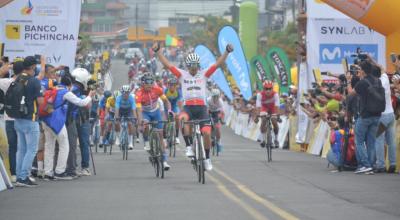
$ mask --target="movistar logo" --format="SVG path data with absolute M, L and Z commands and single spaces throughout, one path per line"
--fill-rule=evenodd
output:
M 322 60 L 333 60 L 337 57 L 339 58 L 341 55 L 341 51 L 339 47 L 335 47 L 333 50 L 333 51 L 328 50 L 330 49 L 324 48 L 322 51 Z

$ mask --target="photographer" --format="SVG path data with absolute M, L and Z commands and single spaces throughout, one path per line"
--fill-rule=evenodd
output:
M 79 138 L 80 147 L 82 160 L 81 161 L 81 165 L 82 171 L 78 174 L 85 176 L 90 176 L 91 174 L 89 168 L 89 148 L 90 140 L 89 136 L 90 130 L 89 115 L 89 111 L 88 107 L 79 107 L 73 104 L 69 104 L 67 112 L 67 119 L 66 124 L 67 126 L 70 149 L 68 157 L 67 167 L 66 171 L 68 175 L 75 177 L 78 175 L 76 168 L 76 154 L 77 138 Z M 85 69 L 81 68 L 77 68 L 72 71 L 71 75 L 75 78 L 75 82 L 74 82 L 71 90 L 77 97 L 84 98 L 87 93 L 88 82 L 91 77 L 90 73 Z
M 372 95 L 371 97 L 371 91 L 370 87 L 375 88 L 382 88 L 382 84 L 380 80 L 373 75 L 373 72 L 375 65 L 368 60 L 362 60 L 359 64 L 360 68 L 359 72 L 360 76 L 360 80 L 353 89 L 350 84 L 352 76 L 349 72 L 346 76 L 347 80 L 348 95 L 359 95 L 360 99 L 360 117 L 357 119 L 355 127 L 356 153 L 358 163 L 358 167 L 355 173 L 367 173 L 372 171 L 372 166 L 374 162 L 375 148 L 375 137 L 378 126 L 378 124 L 382 111 L 382 103 Z M 380 93 L 383 91 L 379 89 L 379 96 L 385 95 Z M 365 142 L 367 149 L 363 146 Z

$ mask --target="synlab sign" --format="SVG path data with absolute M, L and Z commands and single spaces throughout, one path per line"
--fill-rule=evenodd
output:
M 322 64 L 340 64 L 342 60 L 342 59 L 347 58 L 350 64 L 354 61 L 355 57 L 350 56 L 356 53 L 358 47 L 361 49 L 363 53 L 368 53 L 373 59 L 377 60 L 378 58 L 378 45 L 376 44 L 320 44 L 319 49 L 319 63 Z

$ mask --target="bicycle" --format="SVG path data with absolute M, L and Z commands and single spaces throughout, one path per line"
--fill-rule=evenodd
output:
M 191 161 L 194 168 L 197 174 L 198 182 L 204 184 L 205 184 L 205 172 L 204 161 L 206 157 L 205 154 L 205 150 L 200 129 L 200 123 L 206 122 L 210 122 L 210 119 L 203 119 L 201 120 L 192 120 L 182 123 L 191 125 L 194 130 L 192 133 L 194 152 L 195 150 L 195 156 Z
M 266 162 L 271 162 L 272 160 L 272 149 L 273 147 L 272 134 L 271 132 L 273 131 L 272 127 L 272 123 L 271 119 L 273 116 L 273 115 L 266 113 L 261 113 L 259 117 L 266 120 L 266 131 L 264 134 L 265 148 L 266 152 L 265 156 Z
M 115 142 L 115 119 L 110 119 L 108 120 L 112 122 L 111 129 L 108 139 L 108 145 L 110 145 L 110 151 L 109 153 L 111 156 L 112 152 L 112 147 Z M 107 145 L 104 144 L 103 146 L 104 150 L 104 153 L 107 153 Z
M 89 120 L 92 127 L 91 131 L 92 131 L 91 137 L 93 141 L 93 145 L 95 146 L 95 150 L 96 154 L 98 152 L 98 148 L 100 143 L 100 131 L 99 120 L 98 122 L 97 118 L 90 118 Z M 93 130 L 94 128 L 94 132 Z
M 164 162 L 163 154 L 163 150 L 161 146 L 161 141 L 163 141 L 160 137 L 159 131 L 155 130 L 154 127 L 155 126 L 159 123 L 168 123 L 165 121 L 154 121 L 150 122 L 147 122 L 142 125 L 150 125 L 149 136 L 150 151 L 148 151 L 150 155 L 149 157 L 149 161 L 150 161 L 155 171 L 156 177 L 164 178 L 164 166 L 163 162 Z
M 169 117 L 169 121 L 167 122 L 166 129 L 167 145 L 169 149 L 169 154 L 170 158 L 172 155 L 175 159 L 176 153 L 176 126 L 174 117 L 172 116 L 173 117 Z
M 211 144 L 212 151 L 212 155 L 214 156 L 216 156 L 214 155 L 219 156 L 219 153 L 217 143 L 217 137 L 216 133 L 217 131 L 215 127 L 215 124 L 218 122 L 214 122 L 213 118 L 211 118 L 211 129 L 212 127 L 211 134 L 211 140 L 212 146 Z
M 134 121 L 132 122 L 136 123 L 136 118 L 130 117 L 122 117 L 120 118 L 121 122 L 121 126 L 120 143 L 120 148 L 122 152 L 122 156 L 123 160 L 127 160 L 128 158 L 128 149 L 129 143 L 128 126 L 128 122 L 130 121 Z M 134 143 L 132 140 L 132 144 Z

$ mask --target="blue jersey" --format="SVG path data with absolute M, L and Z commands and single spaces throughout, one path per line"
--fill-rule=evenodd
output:
M 103 110 L 105 110 L 106 106 L 107 97 L 106 99 L 106 97 L 102 97 L 100 101 L 99 102 L 99 108 Z
M 130 114 L 131 111 L 136 109 L 136 103 L 134 97 L 131 95 L 129 95 L 128 99 L 124 99 L 123 96 L 124 95 L 119 95 L 116 100 L 115 107 L 115 108 L 119 110 L 120 114 L 120 115 L 124 114 Z

